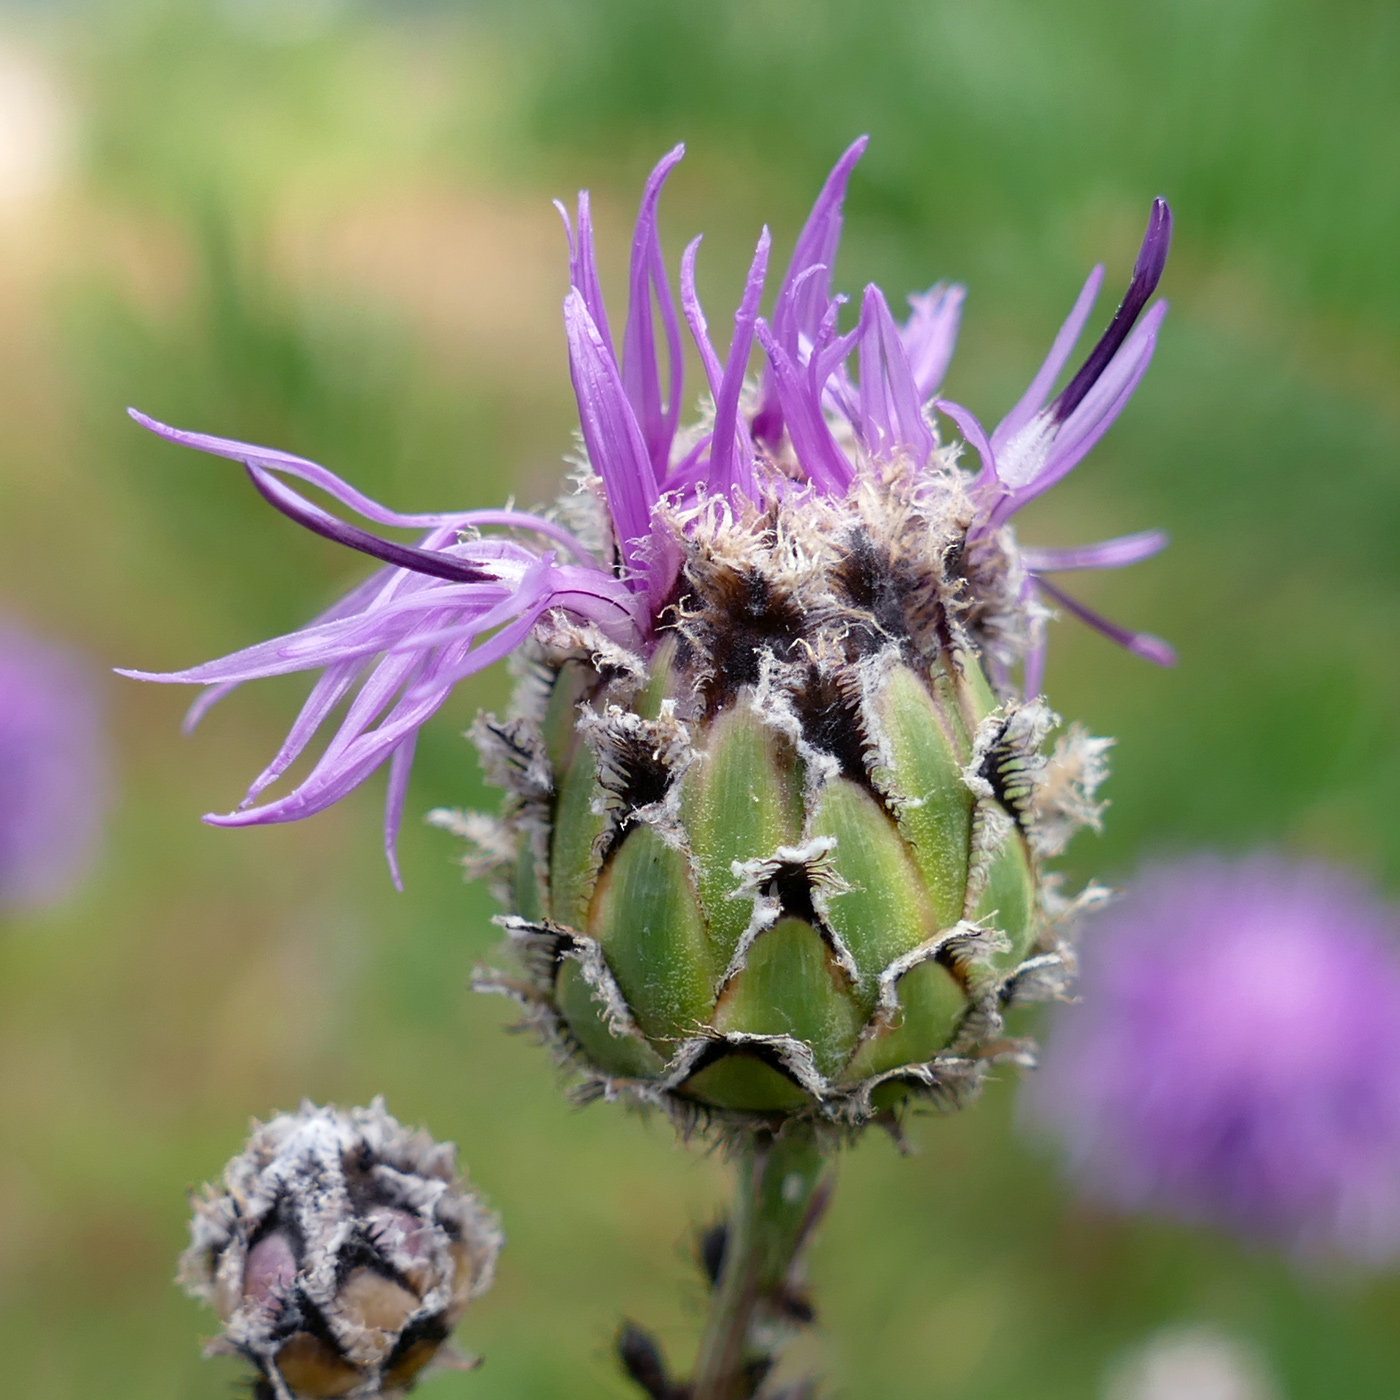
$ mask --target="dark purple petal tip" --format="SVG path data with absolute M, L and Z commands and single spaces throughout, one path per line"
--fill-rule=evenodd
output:
M 493 576 L 473 565 L 441 553 L 416 548 L 381 539 L 370 532 L 344 522 L 312 505 L 284 486 L 268 473 L 250 465 L 246 469 L 255 488 L 263 498 L 278 511 L 310 531 L 334 542 L 367 554 L 383 562 L 417 573 L 458 582 L 486 582 Z
M 1052 419 L 1062 424 L 1080 404 L 1119 350 L 1160 281 L 1169 252 L 1172 229 L 1172 216 L 1166 200 L 1159 196 L 1154 201 L 1128 290 L 1112 321 L 1080 369 L 1051 406 Z

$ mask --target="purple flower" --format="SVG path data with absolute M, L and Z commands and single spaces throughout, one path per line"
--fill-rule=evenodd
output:
M 1305 1254 L 1335 1253 L 1375 1263 L 1400 1255 L 1400 916 L 1351 874 L 1333 867 L 1260 855 L 1232 862 L 1208 855 L 1150 869 L 1089 931 L 1078 1003 L 1057 1011 L 1041 1070 L 1028 1087 L 1030 1118 L 1060 1139 L 1071 1176 L 1084 1194 L 1123 1209 L 1151 1211 L 1275 1240 Z
M 545 517 L 512 510 L 405 516 L 380 506 L 319 465 L 269 449 L 170 428 L 133 411 L 136 420 L 165 438 L 240 462 L 268 503 L 318 533 L 371 555 L 386 566 L 302 630 L 205 665 L 167 674 L 124 671 L 141 679 L 207 685 L 188 722 L 244 680 L 303 669 L 322 673 L 282 749 L 252 785 L 238 811 L 205 820 L 236 826 L 296 819 L 322 810 L 388 762 L 385 843 L 391 865 L 417 730 L 459 682 L 562 619 L 645 654 L 677 601 L 686 542 L 700 517 L 719 509 L 740 517 L 795 493 L 840 498 L 896 463 L 957 478 L 968 495 L 968 574 L 1016 580 L 1010 604 L 999 609 L 1006 636 L 991 648 L 992 673 L 1001 681 L 1022 660 L 1027 694 L 1040 690 L 1046 597 L 1153 661 L 1170 662 L 1166 644 L 1110 625 L 1044 579 L 1058 570 L 1121 566 L 1159 551 L 1167 541 L 1157 532 L 1070 551 L 1019 551 L 1007 523 L 1017 509 L 1070 471 L 1115 419 L 1147 366 L 1166 306 L 1160 302 L 1137 322 L 1163 268 L 1171 227 L 1165 204 L 1158 200 L 1128 295 L 1109 329 L 1061 394 L 1043 406 L 1087 318 L 1103 270 L 1096 270 L 1028 393 L 988 441 L 970 412 L 935 398 L 955 344 L 964 291 L 942 283 L 910 300 L 911 315 L 898 323 L 879 287 L 865 288 L 854 328 L 841 334 L 833 277 L 847 181 L 866 144 L 862 137 L 842 156 L 816 200 L 766 318 L 759 315 L 772 244 L 766 227 L 758 241 L 724 354 L 713 341 L 694 285 L 699 238 L 683 252 L 676 297 L 658 237 L 657 210 L 664 183 L 684 152 L 679 145 L 656 166 L 643 193 L 632 247 L 628 310 L 618 354 L 599 283 L 588 194 L 580 193 L 573 221 L 562 204 L 572 278 L 563 318 L 589 473 L 577 498 Z M 679 422 L 684 393 L 682 322 L 698 348 L 714 412 L 687 430 Z M 392 543 L 328 514 L 287 483 L 288 476 L 309 483 L 373 524 L 425 530 L 415 546 Z M 349 707 L 309 775 L 284 797 L 259 803 L 343 700 Z M 953 418 L 982 458 L 975 479 L 959 472 L 936 434 L 935 407 Z M 746 378 L 755 341 L 765 355 L 761 383 Z
M 35 638 L 0 618 L 0 909 L 43 906 L 59 899 L 71 890 L 89 866 L 98 844 L 106 794 L 106 758 L 93 675 L 79 656 Z

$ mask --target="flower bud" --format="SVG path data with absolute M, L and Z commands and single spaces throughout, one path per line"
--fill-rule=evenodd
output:
M 1072 729 L 1050 757 L 1042 746 L 1056 720 L 1041 702 L 996 697 L 982 666 L 996 624 L 972 614 L 1015 586 L 1010 561 L 982 540 L 975 591 L 966 573 L 968 507 L 957 476 L 891 470 L 876 489 L 856 490 L 841 504 L 798 497 L 746 514 L 698 506 L 673 532 L 688 543 L 676 600 L 649 661 L 562 621 L 538 648 L 509 722 L 485 718 L 474 731 L 490 776 L 509 790 L 503 826 L 490 834 L 463 819 L 515 913 L 503 921 L 529 973 L 525 981 L 486 977 L 480 985 L 518 996 L 545 1030 L 584 1066 L 587 1093 L 626 1093 L 682 1115 L 804 1115 L 853 1127 L 896 1110 L 914 1091 L 957 1102 L 994 1059 L 1026 1053 L 1002 1033 L 1006 1002 L 1056 985 L 1065 968 L 1060 925 L 1065 909 L 1040 874 L 1041 861 L 1099 812 L 1092 800 L 1106 745 Z
M 472 1298 L 489 1288 L 502 1237 L 496 1220 L 457 1176 L 454 1147 L 406 1130 L 375 1100 L 369 1108 L 346 1112 L 309 1105 L 255 1128 L 244 1149 L 225 1169 L 223 1192 L 209 1186 L 195 1203 L 191 1243 L 182 1258 L 178 1278 L 188 1293 L 214 1306 L 224 1327 L 207 1352 L 242 1354 L 257 1367 L 259 1400 L 354 1400 L 407 1393 L 428 1363 L 458 1360 L 444 1344 Z

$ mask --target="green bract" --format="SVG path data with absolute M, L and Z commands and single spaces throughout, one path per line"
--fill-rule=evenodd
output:
M 1068 962 L 1058 927 L 1065 910 L 1039 868 L 1081 822 L 1098 820 L 1092 800 L 1106 744 L 1071 729 L 1048 759 L 1041 747 L 1055 719 L 1041 703 L 997 695 L 982 664 L 1016 620 L 1010 553 L 971 580 L 962 570 L 968 513 L 958 474 L 890 471 L 838 503 L 804 495 L 742 518 L 714 503 L 666 518 L 686 560 L 649 657 L 630 652 L 560 616 L 543 635 L 507 721 L 484 717 L 474 731 L 490 775 L 509 791 L 502 822 L 452 817 L 479 845 L 473 873 L 490 864 L 512 912 L 503 922 L 521 955 L 524 977 L 485 977 L 482 986 L 511 993 L 584 1071 L 584 1093 L 634 1096 L 687 1116 L 808 1116 L 854 1127 L 895 1109 L 913 1093 L 959 1099 L 996 1059 L 1026 1052 L 1003 1035 L 1002 1010 L 1011 1000 L 1058 989 Z

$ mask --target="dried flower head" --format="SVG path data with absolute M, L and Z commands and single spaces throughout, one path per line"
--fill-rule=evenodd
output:
M 107 765 L 94 675 L 80 656 L 38 639 L 0 617 L 0 908 L 33 907 L 49 903 L 67 894 L 86 871 L 97 848 L 106 796 Z
M 1123 900 L 1095 920 L 1083 961 L 1082 1002 L 1056 1010 L 1041 1069 L 1027 1086 L 1029 1117 L 1059 1139 L 1077 1189 L 1122 1209 L 1147 1210 L 1271 1239 L 1305 1254 L 1333 1253 L 1377 1263 L 1400 1255 L 1400 935 L 1400 916 L 1343 869 L 1259 855 L 1233 862 L 1206 855 L 1146 870 Z
M 470 1301 L 489 1288 L 502 1238 L 497 1222 L 457 1175 L 454 1147 L 405 1130 L 376 1099 L 368 1109 L 302 1108 L 255 1127 L 247 1145 L 225 1168 L 223 1191 L 208 1186 L 195 1204 L 191 1244 L 182 1258 L 179 1279 L 189 1294 L 215 1306 L 224 1326 L 208 1353 L 236 1352 L 258 1367 L 257 1394 L 267 1400 L 390 1397 L 408 1392 L 429 1363 L 463 1364 L 446 1342 Z
M 833 279 L 847 181 L 866 144 L 862 137 L 837 162 L 802 230 L 768 317 L 759 316 L 772 240 L 761 232 L 723 357 L 711 338 L 694 284 L 699 239 L 684 250 L 674 291 L 658 235 L 658 200 L 683 148 L 667 154 L 646 183 L 633 242 L 628 313 L 617 353 L 597 275 L 588 194 L 565 219 L 572 285 L 563 312 L 583 447 L 574 492 L 546 515 L 501 510 L 414 517 L 385 510 L 313 462 L 140 420 L 163 436 L 240 462 L 268 502 L 314 531 L 378 558 L 385 567 L 302 631 L 160 680 L 209 685 L 190 718 L 248 678 L 313 668 L 322 672 L 286 743 L 224 825 L 291 820 L 325 808 L 387 760 L 386 849 L 392 854 L 418 729 L 461 678 L 513 652 L 522 678 L 509 716 L 484 716 L 474 731 L 489 775 L 508 792 L 501 821 L 450 812 L 438 817 L 473 843 L 470 865 L 506 896 L 526 976 L 487 981 L 523 1001 L 536 1025 L 588 1068 L 590 1091 L 741 1113 L 807 1113 L 853 1125 L 888 1109 L 913 1089 L 954 1099 L 998 1056 L 1022 1053 L 1001 1036 L 1001 1007 L 1058 984 L 1066 910 L 1040 872 L 1080 825 L 1097 823 L 1105 744 L 1071 726 L 1048 756 L 1042 747 L 1058 721 L 1039 698 L 1048 607 L 1058 603 L 1152 661 L 1171 661 L 1166 644 L 1105 622 L 1048 581 L 1055 571 L 1125 566 L 1163 548 L 1157 531 L 1069 551 L 1022 550 L 1009 523 L 1017 511 L 1073 469 L 1118 416 L 1150 362 L 1166 305 L 1148 306 L 1164 267 L 1172 220 L 1156 200 L 1125 300 L 1079 369 L 1054 393 L 1103 280 L 1096 268 L 1025 396 L 989 435 L 967 409 L 937 397 L 958 328 L 963 289 L 942 284 L 915 298 L 902 325 L 873 284 L 844 334 Z M 388 542 L 313 505 L 286 478 L 308 482 L 373 522 L 425 530 L 416 546 Z M 282 799 L 259 801 L 344 699 L 347 711 L 311 773 Z M 698 423 L 682 427 L 684 323 L 700 354 L 708 387 Z M 974 474 L 939 434 L 939 413 L 957 425 L 980 461 Z

